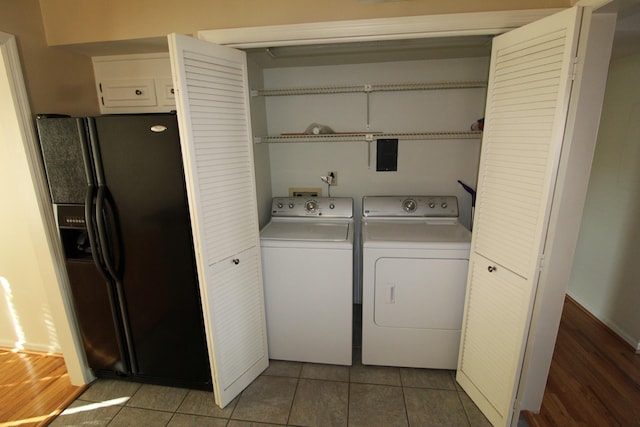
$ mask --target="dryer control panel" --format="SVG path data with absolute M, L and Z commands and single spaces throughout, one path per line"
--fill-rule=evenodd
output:
M 458 207 L 458 202 L 456 196 L 365 196 L 363 199 L 363 217 L 417 217 L 421 218 L 436 217 L 457 218 L 459 214 Z
M 346 197 L 313 197 L 309 198 L 301 197 L 277 197 L 272 199 L 272 217 L 316 217 L 339 218 L 353 218 L 353 199 Z

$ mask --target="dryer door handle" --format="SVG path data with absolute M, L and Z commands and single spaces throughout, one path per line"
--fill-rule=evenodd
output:
M 390 304 L 395 304 L 396 292 L 396 285 L 394 284 L 388 284 L 386 288 L 385 297 L 385 303 Z

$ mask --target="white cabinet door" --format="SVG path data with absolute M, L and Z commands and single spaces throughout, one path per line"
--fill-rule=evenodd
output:
M 548 223 L 572 87 L 572 81 L 583 9 L 575 7 L 494 38 L 493 44 L 479 175 L 473 237 L 457 380 L 494 425 L 508 425 L 513 417 L 512 410 L 518 383 Z
M 99 87 L 102 104 L 105 108 L 118 110 L 117 109 L 137 107 L 151 107 L 157 105 L 156 92 L 153 79 L 120 79 L 118 80 L 105 80 L 100 82 Z
M 268 366 L 268 358 L 262 277 L 250 122 L 246 59 L 244 52 L 179 35 L 173 34 L 168 37 L 185 173 L 202 301 L 216 403 L 223 408 Z

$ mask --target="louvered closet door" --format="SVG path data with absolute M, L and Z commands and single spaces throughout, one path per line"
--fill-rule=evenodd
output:
M 214 387 L 216 404 L 223 407 L 235 397 L 268 366 L 268 358 L 262 277 L 259 250 L 259 232 L 253 162 L 246 61 L 244 52 L 179 35 L 171 34 L 169 42 L 182 149 L 205 323 Z
M 582 8 L 573 8 L 495 38 L 493 44 L 479 175 L 474 227 L 461 347 L 458 366 L 457 380 L 494 425 L 509 425 L 520 373 L 549 215 L 570 97 L 574 59 L 576 54 Z

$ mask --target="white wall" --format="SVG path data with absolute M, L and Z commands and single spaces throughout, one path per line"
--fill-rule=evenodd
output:
M 41 256 L 48 253 L 48 247 L 34 188 L 19 126 L 19 119 L 14 103 L 14 96 L 11 77 L 7 74 L 10 67 L 0 54 L 0 114 L 2 118 L 0 124 L 0 198 L 2 205 L 0 209 L 0 347 L 60 353 L 60 347 L 45 289 L 46 281 L 55 281 L 56 277 L 51 273 L 51 258 Z
M 289 187 L 321 187 L 326 197 L 328 188 L 319 179 L 330 170 L 338 172 L 338 187 L 331 187 L 331 195 L 354 197 L 356 206 L 356 215 L 360 216 L 360 205 L 363 195 L 391 195 L 402 194 L 425 195 L 457 195 L 460 201 L 461 219 L 468 227 L 470 220 L 470 197 L 457 182 L 458 178 L 475 188 L 480 144 L 480 139 L 466 140 L 412 141 L 399 140 L 398 172 L 375 172 L 375 142 L 371 147 L 371 168 L 367 165 L 367 142 L 287 143 L 271 143 L 269 147 L 272 190 L 274 196 L 287 196 Z M 488 58 L 469 58 L 349 65 L 268 69 L 264 72 L 265 88 L 301 87 L 305 86 L 376 83 L 486 80 L 488 72 Z M 483 88 L 450 90 L 371 93 L 370 131 L 388 132 L 453 131 L 469 130 L 470 125 L 484 115 L 485 92 Z M 269 135 L 303 131 L 312 121 L 327 125 L 337 132 L 364 131 L 366 124 L 366 94 L 353 94 L 270 97 L 266 98 Z
M 640 55 L 632 55 L 615 60 L 611 63 L 596 150 L 568 294 L 635 347 L 640 350 L 640 273 L 637 257 L 640 252 L 640 84 Z

